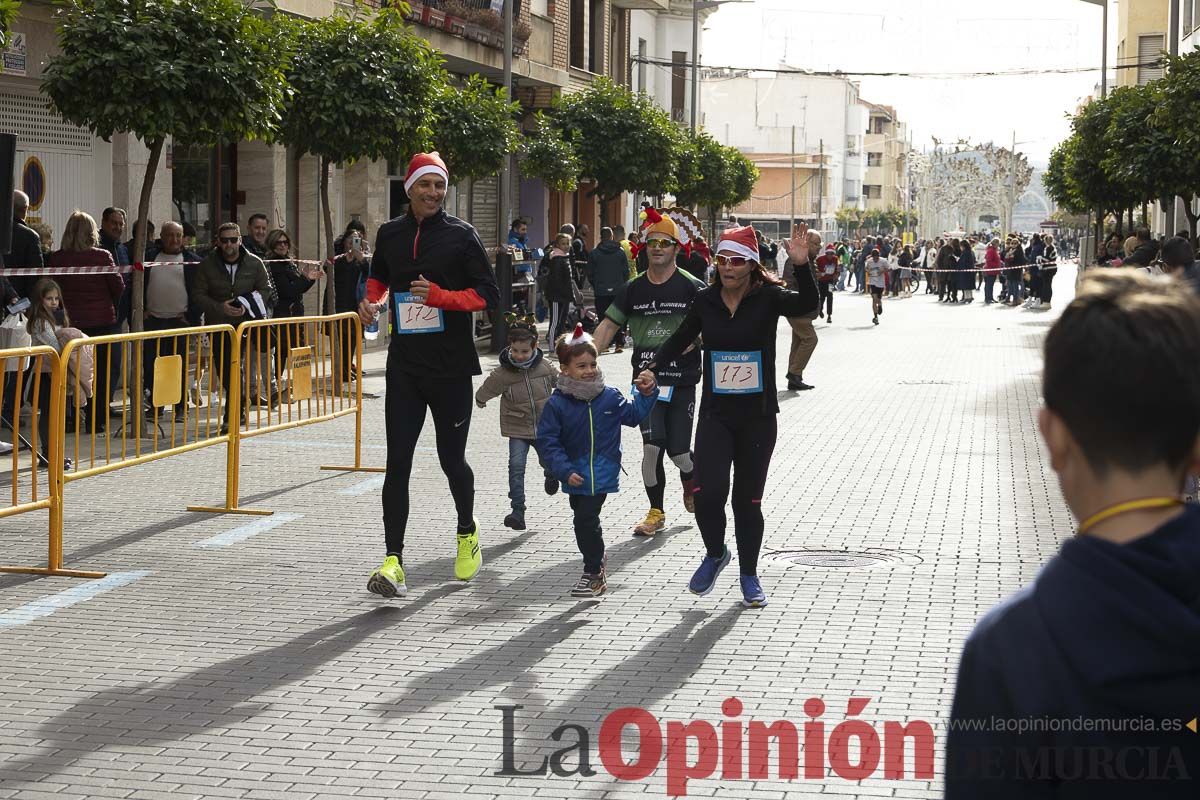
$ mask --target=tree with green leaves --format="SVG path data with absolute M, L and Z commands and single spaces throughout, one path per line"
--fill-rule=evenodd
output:
M 676 163 L 684 140 L 670 117 L 646 95 L 633 93 L 606 78 L 597 78 L 586 90 L 561 96 L 556 101 L 551 117 L 554 123 L 574 145 L 579 161 L 581 179 L 590 178 L 596 183 L 590 192 L 600 203 L 602 224 L 606 224 L 606 203 L 628 192 L 655 195 L 674 191 L 677 171 Z
M 9 29 L 15 20 L 20 7 L 20 2 L 17 0 L 0 0 L 0 48 L 7 46 Z
M 1077 136 L 1069 167 L 1071 184 L 1089 207 L 1098 209 L 1098 238 L 1103 238 L 1103 220 L 1106 213 L 1111 211 L 1116 215 L 1118 231 L 1121 229 L 1122 212 L 1140 201 L 1128 182 L 1114 179 L 1104 168 L 1104 161 L 1110 141 L 1107 134 L 1112 121 L 1114 105 L 1107 99 L 1092 101 L 1084 106 L 1072 121 L 1072 130 Z
M 847 232 L 848 235 L 852 236 L 857 235 L 858 229 L 862 227 L 864 211 L 852 206 L 841 206 L 835 212 L 835 220 L 840 229 Z
M 675 192 L 676 200 L 680 205 L 696 210 L 706 208 L 709 232 L 716 230 L 716 217 L 723 208 L 737 205 L 748 198 L 738 198 L 739 159 L 745 158 L 736 149 L 720 145 L 714 138 L 704 131 L 685 134 L 685 142 L 678 159 L 677 187 Z
M 737 206 L 751 199 L 755 187 L 760 177 L 760 172 L 757 166 L 747 157 L 734 147 L 726 147 L 730 178 L 729 189 L 725 202 L 726 207 Z
M 577 189 L 580 166 L 573 142 L 563 135 L 542 112 L 538 111 L 535 116 L 533 131 L 526 133 L 521 152 L 521 171 L 524 176 L 541 179 L 548 188 L 556 191 L 573 192 Z
M 294 20 L 291 27 L 296 49 L 285 79 L 293 91 L 284 109 L 278 138 L 297 152 L 317 156 L 320 164 L 320 190 L 326 241 L 326 258 L 333 259 L 333 226 L 329 196 L 329 171 L 334 164 L 349 165 L 361 159 L 406 158 L 413 153 L 427 149 L 434 133 L 434 104 L 445 90 L 446 76 L 439 57 L 426 41 L 412 34 L 404 24 L 404 8 L 383 8 L 372 18 L 362 17 L 357 10 L 322 18 Z M 333 280 L 327 283 L 327 305 L 334 308 Z
M 479 75 L 473 75 L 461 86 L 445 85 L 433 102 L 433 144 L 454 177 L 475 180 L 496 174 L 502 169 L 508 156 L 517 150 L 521 132 L 516 122 L 522 110 L 519 103 L 509 101 L 504 88 L 491 85 Z
M 1193 126 L 1200 125 L 1200 51 L 1193 50 L 1184 56 L 1166 56 L 1167 69 L 1166 78 L 1155 83 L 1155 104 L 1148 119 L 1154 142 L 1147 163 L 1152 166 L 1163 182 L 1156 196 L 1163 199 L 1177 195 L 1183 200 L 1183 210 L 1188 219 L 1190 235 L 1194 241 L 1197 235 L 1197 215 L 1193 209 L 1193 202 L 1200 193 L 1200 133 Z M 1172 143 L 1169 154 L 1161 149 L 1164 142 Z M 1167 203 L 1163 203 L 1164 210 L 1168 210 Z
M 1073 134 L 1053 148 L 1050 154 L 1047 167 L 1042 176 L 1043 184 L 1050 199 L 1059 207 L 1073 214 L 1087 214 L 1088 204 L 1074 182 L 1073 157 L 1078 144 L 1078 137 Z
M 150 148 L 141 188 L 137 219 L 147 220 L 155 176 L 166 140 L 207 146 L 269 137 L 279 118 L 279 109 L 287 93 L 284 77 L 287 51 L 274 24 L 236 0 L 142 0 L 136 4 L 120 0 L 60 0 L 57 31 L 60 50 L 47 65 L 41 88 L 55 110 L 67 121 L 106 139 L 123 132 L 138 137 Z M 133 330 L 142 329 L 144 277 L 140 270 L 133 273 Z M 139 260 L 146 244 L 144 225 L 135 234 L 134 258 Z

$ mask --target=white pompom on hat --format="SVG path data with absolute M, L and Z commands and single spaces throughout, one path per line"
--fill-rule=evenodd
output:
M 404 184 L 406 192 L 424 175 L 433 174 L 439 175 L 449 184 L 449 170 L 437 150 L 429 153 L 419 153 L 413 156 L 408 167 Z

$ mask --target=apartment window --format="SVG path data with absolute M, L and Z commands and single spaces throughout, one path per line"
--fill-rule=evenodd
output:
M 863 189 L 864 194 L 863 195 L 865 199 L 882 199 L 882 186 L 878 185 L 868 185 L 864 184 Z
M 1143 86 L 1164 76 L 1162 65 L 1156 65 L 1152 63 L 1159 59 L 1166 47 L 1164 34 L 1138 35 L 1138 57 L 1137 82 L 1139 86 Z
M 534 14 L 545 17 L 549 17 L 548 4 L 548 0 L 530 0 L 530 11 Z
M 682 122 L 686 119 L 686 105 L 688 70 L 687 65 L 688 53 L 681 51 L 672 51 L 672 64 L 671 113 L 673 121 Z
M 870 167 L 878 167 L 883 165 L 883 154 L 878 152 L 869 152 L 867 155 L 867 165 Z
M 570 0 L 570 66 L 580 69 L 588 69 L 588 26 L 589 16 L 587 12 L 589 4 L 587 0 Z
M 589 4 L 589 24 L 588 45 L 589 71 L 596 74 L 604 74 L 605 4 L 600 0 L 592 0 Z
M 638 64 L 637 87 L 639 92 L 644 93 L 647 91 L 647 65 L 645 62 L 647 55 L 647 40 L 640 38 L 638 40 L 638 56 L 639 60 Z
M 1186 34 L 1192 30 L 1196 23 L 1197 17 L 1196 10 L 1196 6 L 1200 6 L 1200 0 L 1183 0 L 1182 21 L 1182 33 Z
M 608 71 L 613 80 L 628 89 L 631 83 L 629 48 L 629 10 L 621 8 L 612 7 L 609 19 Z

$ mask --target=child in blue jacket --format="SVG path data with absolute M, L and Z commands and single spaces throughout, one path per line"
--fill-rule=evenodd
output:
M 542 411 L 537 433 L 542 455 L 550 472 L 562 482 L 574 513 L 574 528 L 578 546 L 584 559 L 584 573 L 570 593 L 577 597 L 598 597 L 606 591 L 605 561 L 600 512 L 607 495 L 618 491 L 621 462 L 621 425 L 636 427 L 652 411 L 659 392 L 653 379 L 638 380 L 638 393 L 631 402 L 615 388 L 607 387 L 597 364 L 598 351 L 580 323 L 573 334 L 559 336 L 556 348 L 560 372 L 556 389 Z

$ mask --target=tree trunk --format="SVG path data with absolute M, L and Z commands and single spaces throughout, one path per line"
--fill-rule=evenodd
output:
M 1129 229 L 1131 235 L 1135 229 L 1134 212 L 1134 208 L 1132 205 L 1128 210 Z
M 130 256 L 134 262 L 139 264 L 144 260 L 147 234 L 147 221 L 149 217 L 149 207 L 157 168 L 164 145 L 164 139 L 158 139 L 150 143 L 150 152 L 144 175 L 139 199 L 137 220 L 142 222 L 135 231 L 134 242 L 134 253 Z M 130 330 L 136 332 L 141 332 L 144 327 L 144 274 L 142 270 L 135 269 L 132 273 L 132 309 L 130 321 Z
M 1189 196 L 1184 198 L 1183 209 L 1188 222 L 1190 240 L 1195 244 L 1197 233 L 1197 221 L 1200 215 L 1195 212 L 1192 207 L 1193 203 L 1193 197 Z
M 328 274 L 326 288 L 326 305 L 327 313 L 334 313 L 336 300 L 334 282 L 334 266 L 333 224 L 329 198 L 329 160 L 323 156 L 319 160 L 321 173 L 320 178 L 320 197 L 322 208 L 323 223 L 326 235 L 326 254 Z

